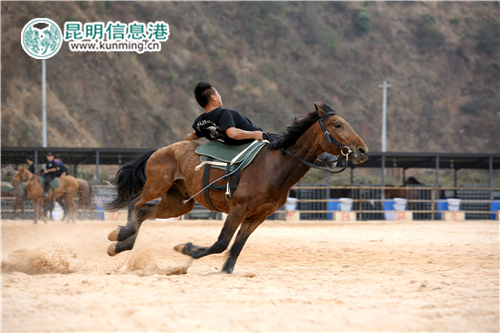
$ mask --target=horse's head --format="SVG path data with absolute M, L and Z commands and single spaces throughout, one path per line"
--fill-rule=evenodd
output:
M 23 167 L 19 167 L 15 173 L 11 180 L 12 185 L 15 186 L 24 181 L 27 181 L 30 177 L 31 173 Z
M 320 119 L 318 122 L 318 127 L 320 127 L 322 122 L 325 129 L 321 129 L 319 134 L 316 140 L 324 151 L 334 155 L 342 155 L 342 149 L 344 154 L 347 153 L 348 149 L 352 152 L 348 155 L 354 164 L 359 164 L 365 162 L 368 158 L 368 149 L 363 140 L 359 137 L 346 120 L 337 115 L 331 107 L 323 103 L 315 103 L 316 110 Z M 335 144 L 335 140 L 341 145 Z M 332 136 L 334 140 L 331 141 Z

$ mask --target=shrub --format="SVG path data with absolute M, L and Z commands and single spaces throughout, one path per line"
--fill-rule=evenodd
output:
M 339 51 L 342 40 L 342 36 L 333 29 L 329 27 L 324 27 L 322 33 L 322 37 L 327 48 L 336 52 Z
M 418 30 L 417 35 L 418 40 L 419 38 L 419 45 L 421 49 L 425 52 L 431 51 L 437 47 L 442 43 L 443 39 L 439 29 L 430 23 L 424 23 Z
M 500 42 L 499 24 L 498 21 L 492 21 L 487 24 L 480 27 L 476 30 L 475 39 L 475 45 L 477 50 L 480 51 L 485 52 L 491 55 L 499 50 Z
M 452 24 L 459 25 L 461 23 L 462 19 L 461 17 L 456 16 L 450 21 Z
M 371 27 L 371 16 L 369 12 L 363 7 L 359 7 L 357 11 L 357 15 L 355 21 L 354 19 L 354 24 L 356 28 L 359 35 L 363 34 L 369 31 Z

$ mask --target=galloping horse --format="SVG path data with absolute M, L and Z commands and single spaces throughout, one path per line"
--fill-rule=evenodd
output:
M 315 110 L 302 119 L 294 122 L 279 139 L 261 150 L 254 160 L 241 174 L 238 188 L 229 202 L 223 192 L 211 192 L 211 200 L 216 209 L 228 214 L 218 240 L 212 246 L 202 247 L 188 243 L 175 246 L 175 250 L 196 259 L 211 254 L 225 251 L 237 229 L 241 227 L 222 269 L 226 273 L 232 273 L 238 256 L 251 233 L 270 215 L 286 203 L 288 192 L 307 172 L 311 167 L 301 162 L 314 163 L 322 152 L 338 155 L 345 154 L 356 164 L 366 161 L 368 157 L 368 148 L 347 122 L 339 116 L 327 104 L 315 103 Z M 190 141 L 182 141 L 160 149 L 143 154 L 125 165 L 117 173 L 117 198 L 103 206 L 106 210 L 117 210 L 128 205 L 128 221 L 126 226 L 121 226 L 109 234 L 108 239 L 117 242 L 110 245 L 107 253 L 112 256 L 123 251 L 132 249 L 142 222 L 149 218 L 164 218 L 177 217 L 187 213 L 194 208 L 194 200 L 183 202 L 203 189 L 203 172 L 196 172 L 195 168 L 200 162 L 199 157 L 194 151 L 200 144 Z M 207 208 L 211 209 L 203 194 L 196 194 L 194 199 Z M 213 170 L 209 181 L 214 181 L 226 173 L 222 170 Z M 161 196 L 161 200 L 157 205 L 147 202 Z M 225 180 L 217 182 L 224 185 Z
M 26 182 L 28 194 L 32 201 L 35 212 L 34 217 L 34 223 L 37 223 L 38 219 L 38 214 L 42 215 L 42 220 L 47 224 L 47 220 L 42 211 L 45 201 L 57 199 L 62 197 L 68 202 L 70 214 L 69 215 L 69 219 L 75 221 L 76 211 L 76 205 L 74 201 L 74 198 L 78 190 L 79 184 L 75 178 L 71 176 L 59 177 L 60 186 L 53 190 L 49 190 L 49 196 L 44 199 L 43 192 L 43 188 L 38 177 L 27 170 L 23 167 L 19 167 L 13 178 L 13 182 Z

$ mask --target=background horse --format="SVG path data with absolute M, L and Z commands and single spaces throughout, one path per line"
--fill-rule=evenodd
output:
M 12 187 L 12 191 L 7 195 L 10 197 L 14 197 L 14 202 L 13 206 L 14 214 L 14 219 L 19 219 L 21 215 L 19 211 L 21 211 L 23 217 L 24 215 L 24 201 L 28 199 L 27 188 L 22 182 L 14 180 L 14 176 L 17 171 L 12 166 L 8 166 L 1 169 L 2 176 L 10 177 Z M 4 194 L 2 190 L 2 197 L 4 197 Z
M 90 183 L 83 179 L 77 178 L 75 179 L 79 182 L 79 186 L 77 194 L 78 200 L 78 207 L 83 210 L 89 212 L 91 212 L 93 208 L 93 196 L 92 187 Z
M 368 157 L 368 149 L 363 141 L 345 120 L 338 116 L 327 104 L 317 103 L 314 110 L 301 120 L 296 120 L 277 141 L 265 146 L 246 169 L 241 172 L 238 188 L 228 202 L 223 191 L 217 192 L 211 191 L 211 201 L 217 210 L 228 214 L 218 239 L 212 246 L 204 247 L 194 245 L 190 243 L 177 245 L 174 249 L 196 259 L 211 254 L 225 251 L 238 228 L 240 228 L 221 271 L 228 273 L 232 272 L 238 256 L 249 236 L 267 217 L 285 204 L 289 190 L 309 171 L 310 167 L 299 160 L 314 164 L 321 153 L 326 152 L 336 155 L 346 154 L 356 164 L 366 161 Z M 117 242 L 111 244 L 107 251 L 109 255 L 132 249 L 140 227 L 143 221 L 149 218 L 164 218 L 177 217 L 187 213 L 193 209 L 195 200 L 188 200 L 191 196 L 206 208 L 212 210 L 203 193 L 196 194 L 203 189 L 203 171 L 195 171 L 195 167 L 201 163 L 199 157 L 194 151 L 200 144 L 190 141 L 182 141 L 163 148 L 145 153 L 122 167 L 117 174 L 117 196 L 113 201 L 103 204 L 104 209 L 112 211 L 128 206 L 128 221 L 126 226 L 121 226 L 109 234 L 108 239 Z M 211 170 L 210 182 L 226 174 L 222 170 Z M 157 204 L 147 202 L 160 197 L 161 201 Z M 215 184 L 225 185 L 228 180 L 224 179 Z M 286 150 L 295 156 L 285 154 Z
M 77 193 L 78 203 L 78 207 L 86 212 L 90 215 L 93 209 L 93 197 L 91 184 L 84 179 L 76 178 L 79 184 Z M 56 200 L 63 209 L 63 216 L 61 221 L 65 221 L 66 217 L 68 216 L 69 208 L 68 202 L 64 196 L 57 199 Z M 53 200 L 46 203 L 44 208 L 44 212 L 47 211 L 50 219 L 53 219 L 52 212 L 55 207 Z
M 49 190 L 49 196 L 44 199 L 43 192 L 43 188 L 38 177 L 27 170 L 23 167 L 19 167 L 14 176 L 13 181 L 20 182 L 26 182 L 27 191 L 29 196 L 32 201 L 35 212 L 34 219 L 34 223 L 37 223 L 39 213 L 41 215 L 44 222 L 48 222 L 42 211 L 45 201 L 57 199 L 61 197 L 68 201 L 69 209 L 69 219 L 75 222 L 76 212 L 76 205 L 74 201 L 74 198 L 78 190 L 79 182 L 72 176 L 59 177 L 60 186 L 53 190 Z

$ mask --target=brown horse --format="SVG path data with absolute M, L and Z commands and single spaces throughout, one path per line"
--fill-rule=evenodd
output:
M 80 178 L 75 178 L 79 182 L 79 186 L 77 194 L 78 202 L 78 208 L 82 209 L 88 213 L 92 212 L 93 206 L 92 207 L 93 199 L 92 188 L 89 182 L 85 180 Z M 55 201 L 57 201 L 63 209 L 64 215 L 63 213 L 62 221 L 66 220 L 69 210 L 69 206 L 67 201 L 62 197 Z M 54 209 L 54 205 L 49 205 L 47 210 L 50 212 L 50 216 L 52 217 L 52 210 Z
M 368 159 L 368 149 L 363 141 L 345 120 L 340 117 L 327 104 L 315 103 L 316 110 L 300 120 L 296 120 L 279 139 L 263 148 L 248 167 L 241 172 L 238 188 L 228 202 L 224 193 L 211 191 L 211 200 L 216 209 L 228 214 L 218 240 L 212 246 L 206 247 L 197 246 L 190 243 L 177 245 L 174 249 L 196 259 L 211 254 L 225 251 L 237 229 L 240 228 L 222 269 L 225 273 L 232 273 L 237 258 L 249 236 L 267 217 L 285 204 L 289 190 L 307 173 L 310 167 L 297 159 L 299 158 L 309 163 L 314 163 L 323 151 L 339 156 L 343 150 L 356 165 Z M 121 226 L 108 236 L 109 241 L 118 241 L 108 248 L 109 255 L 132 249 L 140 227 L 143 221 L 149 218 L 164 218 L 177 217 L 187 213 L 193 209 L 194 200 L 185 201 L 195 194 L 194 199 L 207 208 L 211 209 L 203 194 L 197 194 L 203 187 L 203 172 L 194 169 L 201 162 L 195 150 L 200 144 L 190 141 L 182 141 L 155 151 L 151 151 L 124 165 L 117 173 L 117 189 L 118 195 L 113 201 L 103 205 L 105 210 L 117 210 L 128 205 L 128 221 L 126 226 Z M 214 181 L 226 173 L 222 170 L 212 170 L 209 181 Z M 147 202 L 160 197 L 161 201 L 157 205 Z M 285 154 L 286 150 L 292 153 L 295 157 Z M 226 180 L 217 183 L 225 186 Z
M 60 186 L 53 190 L 49 190 L 49 196 L 44 199 L 43 192 L 43 188 L 38 177 L 27 170 L 23 167 L 19 167 L 13 179 L 13 182 L 26 182 L 28 194 L 32 201 L 35 213 L 34 216 L 34 223 L 37 223 L 38 219 L 38 214 L 42 215 L 42 220 L 47 224 L 47 220 L 42 211 L 45 201 L 63 198 L 68 201 L 69 209 L 70 210 L 69 219 L 75 221 L 76 211 L 76 205 L 74 201 L 74 198 L 78 190 L 79 184 L 75 178 L 71 176 L 59 177 Z
M 405 198 L 409 199 L 418 200 L 419 198 L 420 190 L 417 186 L 426 186 L 413 177 L 409 177 L 400 188 L 393 185 L 386 185 L 385 194 L 385 199 L 401 198 Z
M 93 200 L 92 187 L 89 182 L 83 179 L 77 178 L 75 179 L 79 182 L 79 186 L 77 194 L 78 200 L 78 205 L 80 209 L 90 212 L 92 209 Z
M 10 177 L 12 187 L 12 191 L 9 193 L 5 193 L 2 189 L 2 197 L 14 197 L 14 202 L 13 206 L 14 212 L 14 219 L 19 219 L 21 214 L 24 216 L 24 201 L 28 198 L 26 186 L 21 183 L 23 182 L 18 182 L 14 181 L 14 177 L 17 170 L 11 166 L 1 168 L 1 172 L 2 176 Z

